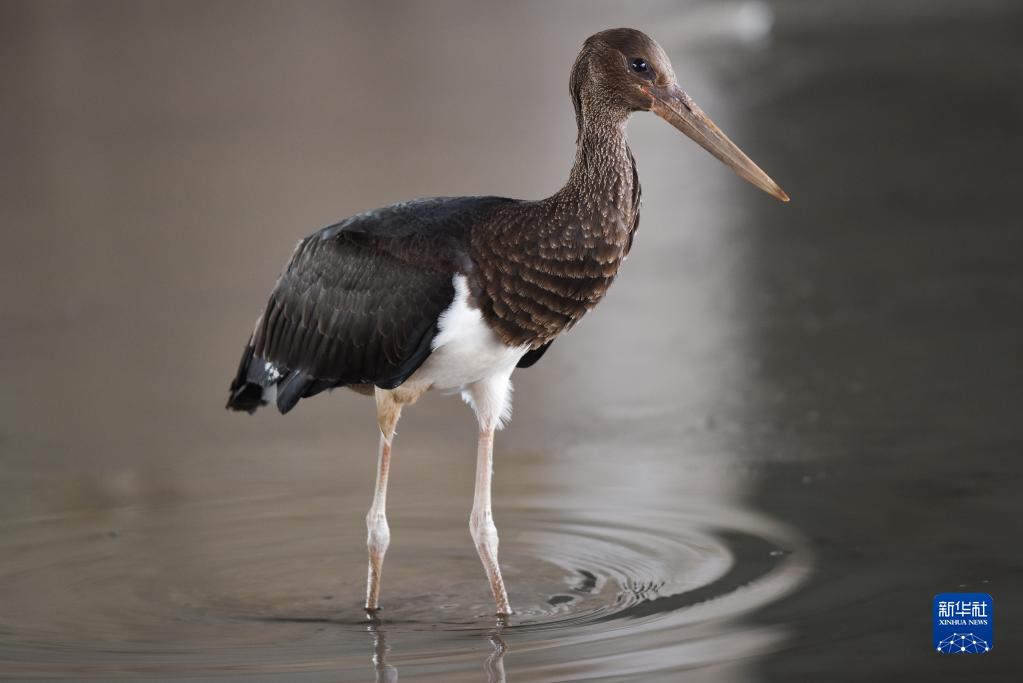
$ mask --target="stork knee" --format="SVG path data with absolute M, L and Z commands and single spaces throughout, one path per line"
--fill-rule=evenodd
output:
M 485 549 L 491 552 L 496 552 L 499 542 L 497 528 L 491 516 L 479 516 L 474 513 L 470 518 L 469 526 L 471 535 L 478 550 Z
M 367 535 L 367 546 L 371 555 L 378 557 L 382 557 L 388 548 L 390 539 L 389 528 L 385 515 L 372 510 L 366 515 Z

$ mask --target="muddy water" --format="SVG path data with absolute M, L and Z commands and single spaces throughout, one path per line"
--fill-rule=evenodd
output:
M 1018 16 L 999 3 L 935 3 L 893 13 L 882 4 L 810 12 L 798 3 L 511 4 L 486 9 L 451 3 L 364 8 L 354 5 L 9 3 L 0 8 L 3 84 L 0 282 L 0 678 L 57 680 L 564 681 L 876 680 L 911 673 L 1008 679 L 1018 662 L 1009 645 L 974 664 L 937 662 L 927 646 L 929 600 L 940 590 L 984 589 L 1008 615 L 1019 602 L 1019 549 L 1009 542 L 1022 443 L 1016 419 L 1023 385 L 1014 357 L 1021 344 L 1018 225 L 1008 224 L 1022 178 L 1009 153 L 1020 139 Z M 496 621 L 468 530 L 476 434 L 470 412 L 453 396 L 430 396 L 406 414 L 395 446 L 381 616 L 370 622 L 360 610 L 365 578 L 364 513 L 370 503 L 376 441 L 372 404 L 346 391 L 305 403 L 289 417 L 229 415 L 221 407 L 245 335 L 294 240 L 341 216 L 408 197 L 458 193 L 539 197 L 560 185 L 571 161 L 574 126 L 566 90 L 568 68 L 583 37 L 611 25 L 636 25 L 662 41 L 686 89 L 794 195 L 790 207 L 759 196 L 664 124 L 638 115 L 630 131 L 645 190 L 643 225 L 623 274 L 605 302 L 533 368 L 516 373 L 515 420 L 498 438 L 494 495 L 504 569 L 515 616 Z M 967 99 L 974 124 L 966 129 L 941 115 L 950 90 Z M 1008 645 L 1017 629 L 1008 616 L 999 637 Z

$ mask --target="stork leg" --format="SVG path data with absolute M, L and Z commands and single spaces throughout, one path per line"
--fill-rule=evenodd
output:
M 386 517 L 386 499 L 391 449 L 396 426 L 401 413 L 403 403 L 399 401 L 393 392 L 375 388 L 375 394 L 380 438 L 375 490 L 372 503 L 366 517 L 367 531 L 367 544 L 369 557 L 368 568 L 366 610 L 372 612 L 379 608 L 379 597 L 382 563 L 390 541 L 389 528 Z
M 511 385 L 509 372 L 482 380 L 469 386 L 465 397 L 476 413 L 479 425 L 476 480 L 473 506 L 470 518 L 470 532 L 490 583 L 498 615 L 508 615 L 512 613 L 498 562 L 498 535 L 492 512 L 491 495 L 494 433 L 509 415 Z

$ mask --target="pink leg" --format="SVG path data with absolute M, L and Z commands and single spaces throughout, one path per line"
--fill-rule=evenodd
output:
M 470 518 L 470 531 L 490 584 L 498 615 L 508 615 L 512 614 L 498 561 L 498 534 L 493 518 L 491 498 L 494 432 L 507 417 L 508 401 L 511 385 L 510 370 L 505 374 L 492 377 L 476 383 L 470 387 L 466 397 L 476 412 L 480 427 L 478 445 L 474 502 Z
M 372 611 L 379 609 L 379 597 L 382 563 L 389 544 L 389 528 L 386 517 L 386 497 L 391 447 L 391 441 L 382 435 L 380 441 L 375 494 L 371 507 L 366 517 L 367 531 L 367 545 L 369 553 L 367 588 L 366 609 Z
M 368 568 L 366 610 L 375 612 L 379 607 L 379 599 L 382 564 L 390 540 L 389 529 L 386 517 L 386 498 L 392 443 L 396 426 L 403 404 L 398 401 L 394 392 L 375 389 L 380 437 L 375 491 L 371 507 L 366 517 L 367 531 L 367 544 L 369 557 Z

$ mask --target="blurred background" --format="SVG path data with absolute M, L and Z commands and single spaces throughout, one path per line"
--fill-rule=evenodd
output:
M 9 679 L 126 680 L 702 681 L 883 680 L 1015 680 L 1020 668 L 1023 551 L 1018 541 L 1023 444 L 1023 284 L 1020 200 L 1023 183 L 1023 6 L 1004 0 L 533 2 L 2 2 L 0 21 L 0 677 Z M 540 198 L 561 187 L 573 158 L 575 129 L 567 88 L 570 64 L 586 36 L 613 25 L 644 29 L 671 55 L 681 85 L 794 199 L 782 206 L 736 178 L 704 152 L 651 115 L 635 115 L 629 134 L 644 190 L 643 220 L 631 256 L 606 300 L 532 368 L 516 373 L 515 420 L 497 439 L 494 499 L 514 618 L 497 624 L 467 529 L 474 469 L 474 420 L 457 398 L 431 395 L 407 412 L 395 448 L 389 510 L 392 540 L 384 575 L 382 620 L 368 623 L 360 611 L 365 567 L 364 515 L 371 498 L 377 436 L 372 402 L 344 390 L 304 403 L 286 419 L 264 410 L 252 418 L 222 410 L 240 351 L 275 279 L 298 238 L 352 213 L 413 197 L 464 193 Z M 995 648 L 983 657 L 938 657 L 930 645 L 932 596 L 951 591 L 987 592 L 995 601 Z

